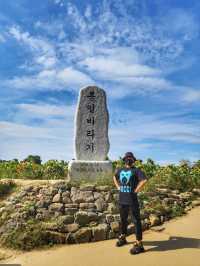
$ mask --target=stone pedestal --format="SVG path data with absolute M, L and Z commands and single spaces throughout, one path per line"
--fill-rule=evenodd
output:
M 99 177 L 108 177 L 112 178 L 113 172 L 112 162 L 107 160 L 108 161 L 94 161 L 76 160 L 72 160 L 69 162 L 68 169 L 68 179 L 74 180 L 75 179 L 81 179 L 94 180 Z

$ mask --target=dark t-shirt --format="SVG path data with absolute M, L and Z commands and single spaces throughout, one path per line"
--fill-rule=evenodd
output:
M 119 203 L 121 204 L 125 204 L 132 205 L 134 201 L 134 199 L 137 199 L 137 193 L 135 192 L 134 191 L 138 184 L 141 180 L 147 179 L 146 175 L 145 174 L 141 169 L 134 167 L 129 168 L 123 167 L 121 168 L 117 168 L 114 174 L 120 186 L 119 199 Z

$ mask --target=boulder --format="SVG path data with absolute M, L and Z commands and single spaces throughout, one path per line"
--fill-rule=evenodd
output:
M 112 214 L 107 214 L 106 217 L 106 222 L 109 223 L 114 222 L 114 218 Z
M 53 231 L 47 231 L 46 229 L 45 234 L 45 238 L 47 238 L 49 243 L 50 242 L 57 244 L 64 244 L 66 241 L 66 234 Z
M 65 208 L 64 211 L 65 215 L 74 215 L 77 211 L 78 213 L 78 208 Z
M 52 203 L 51 205 L 50 203 L 49 210 L 51 212 L 63 212 L 64 208 L 64 205 L 61 203 Z
M 57 220 L 57 223 L 60 224 L 72 224 L 74 221 L 74 216 L 72 215 L 61 215 L 63 216 L 59 216 Z
M 107 209 L 109 213 L 113 214 L 117 214 L 119 212 L 119 208 L 118 205 L 117 205 L 113 203 L 108 203 L 108 209 Z
M 65 228 L 67 232 L 76 232 L 79 228 L 79 224 L 75 223 L 70 224 L 66 225 L 65 224 Z
M 119 232 L 120 223 L 118 222 L 111 222 L 110 225 L 112 231 L 115 232 Z
M 75 203 L 65 203 L 64 206 L 66 208 L 74 208 L 78 209 L 79 208 L 79 204 Z
M 72 201 L 75 203 L 90 202 L 94 202 L 93 192 L 91 191 L 80 191 L 77 193 L 72 195 Z
M 91 228 L 87 227 L 82 227 L 84 228 L 80 228 L 78 231 L 77 230 L 74 234 L 75 243 L 81 243 L 90 242 L 90 241 L 92 237 L 92 232 Z
M 76 211 L 75 218 L 75 223 L 77 223 L 82 226 L 87 225 L 90 221 L 90 217 L 89 217 L 87 212 L 85 211 L 78 211 L 77 213 Z
M 96 209 L 96 205 L 94 203 L 90 202 L 88 203 L 80 203 L 79 207 L 81 208 L 79 209 Z
M 150 214 L 149 218 L 150 222 L 150 224 L 151 226 L 160 225 L 160 219 L 157 215 L 153 214 Z
M 96 205 L 97 211 L 103 212 L 101 211 L 103 211 L 107 208 L 107 204 L 102 198 L 98 198 L 95 202 L 95 207 Z
M 80 190 L 83 191 L 94 191 L 95 189 L 95 185 L 91 184 L 84 184 L 80 186 Z
M 72 201 L 70 197 L 70 192 L 68 191 L 64 192 L 62 194 L 62 202 L 68 204 L 72 203 Z
M 92 232 L 93 240 L 96 241 L 103 240 L 107 239 L 108 225 L 106 224 L 99 224 L 99 225 L 92 228 Z
M 62 198 L 61 193 L 58 193 L 53 197 L 52 202 L 53 203 L 57 203 L 62 202 Z
M 194 200 L 193 199 L 192 204 L 193 207 L 200 206 L 200 199 L 196 199 L 198 200 Z
M 192 191 L 193 194 L 200 196 L 200 188 L 194 188 Z
M 102 194 L 99 192 L 95 191 L 94 193 L 93 191 L 94 200 L 97 200 L 99 198 L 103 198 Z
M 106 192 L 104 196 L 105 200 L 105 201 L 109 203 L 113 201 L 113 198 L 111 192 L 109 191 L 110 192 Z

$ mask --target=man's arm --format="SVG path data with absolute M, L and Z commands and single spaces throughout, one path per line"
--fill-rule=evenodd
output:
M 118 168 L 117 167 L 114 173 L 113 180 L 115 185 L 118 190 L 120 190 L 120 189 L 119 180 L 118 182 L 119 178 L 119 173 L 120 169 Z
M 137 172 L 139 182 L 137 186 L 134 191 L 134 192 L 138 193 L 142 188 L 144 186 L 148 179 L 145 174 L 141 169 L 138 169 Z
M 137 192 L 135 193 L 139 192 L 147 181 L 147 179 L 143 180 L 141 180 L 138 184 L 134 191 L 135 192 Z
M 117 189 L 119 190 L 120 188 L 119 184 L 114 174 L 113 179 L 114 183 Z

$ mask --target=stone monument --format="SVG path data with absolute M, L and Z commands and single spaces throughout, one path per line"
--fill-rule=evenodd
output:
M 75 128 L 74 141 L 75 159 L 69 162 L 68 173 L 68 179 L 77 179 L 83 178 L 94 179 L 99 176 L 103 176 L 107 175 L 112 176 L 112 162 L 106 159 L 110 146 L 108 135 L 109 114 L 107 109 L 106 94 L 104 90 L 98 87 L 94 86 L 88 86 L 88 87 L 81 89 L 79 93 L 78 103 L 75 116 Z

